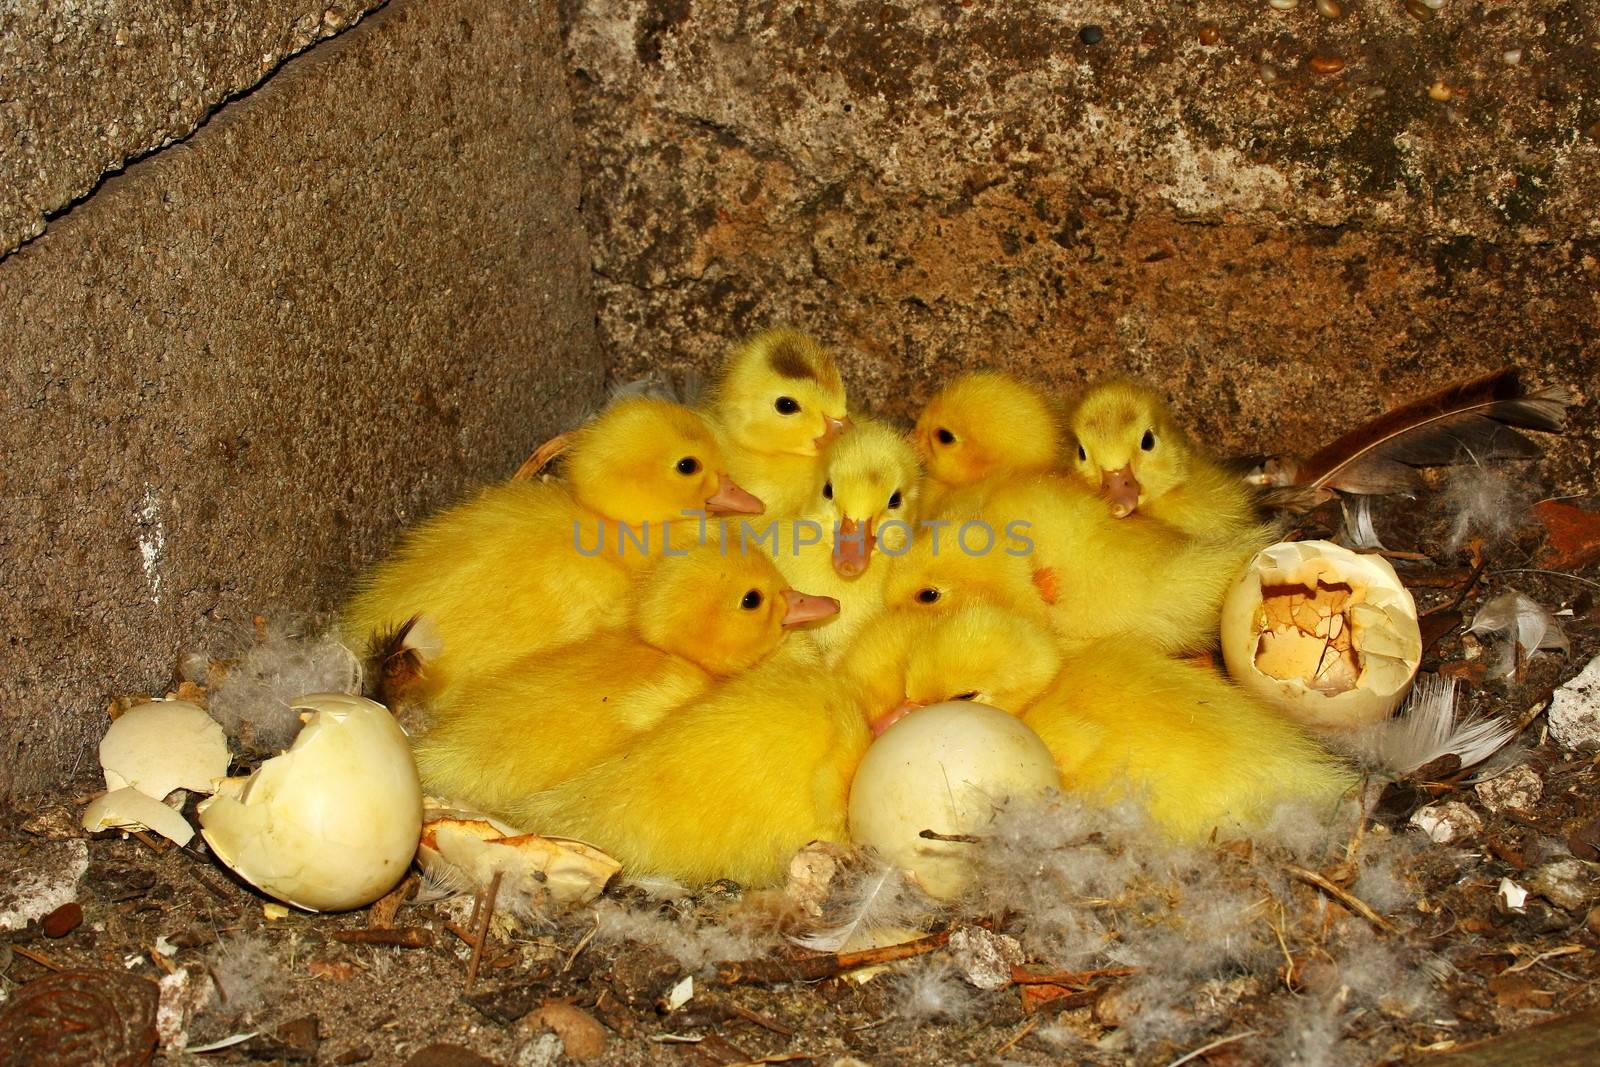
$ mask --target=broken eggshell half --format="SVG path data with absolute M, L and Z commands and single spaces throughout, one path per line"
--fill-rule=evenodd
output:
M 996 708 L 967 701 L 950 701 L 917 710 L 898 721 L 870 745 L 854 777 L 849 799 L 849 825 L 851 840 L 874 847 L 886 860 L 910 872 L 923 889 L 939 899 L 952 900 L 964 891 L 972 875 L 966 857 L 970 843 L 923 838 L 925 829 L 946 837 L 981 833 L 1006 800 L 1043 796 L 1061 785 L 1052 755 L 1037 735 L 1018 718 Z
M 230 754 L 222 726 L 198 705 L 181 699 L 145 702 L 128 710 L 111 724 L 99 745 L 99 755 L 108 791 L 131 787 L 159 801 L 178 787 L 204 793 L 214 792 L 217 781 L 227 776 Z
M 1415 602 L 1389 562 L 1380 556 L 1359 554 L 1327 541 L 1282 542 L 1257 552 L 1228 592 L 1221 613 L 1221 646 L 1231 678 L 1304 726 L 1325 730 L 1351 729 L 1388 718 L 1409 692 L 1423 653 Z
M 291 703 L 305 722 L 288 751 L 267 761 L 250 777 L 225 779 L 216 795 L 201 803 L 197 810 L 204 838 L 221 861 L 258 888 L 283 901 L 309 911 L 349 910 L 374 901 L 395 885 L 407 871 L 417 848 L 422 822 L 422 792 L 408 739 L 384 705 L 342 693 L 304 695 Z

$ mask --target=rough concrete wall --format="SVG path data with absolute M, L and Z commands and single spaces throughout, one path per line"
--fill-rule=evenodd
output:
M 44 230 L 46 219 L 92 189 L 101 176 L 146 153 L 188 135 L 224 100 L 256 85 L 284 60 L 316 41 L 340 32 L 386 0 L 195 0 L 182 4 L 151 0 L 10 0 L 0 7 L 0 179 L 0 256 Z
M 598 396 L 600 368 L 563 67 L 553 9 L 521 0 L 460 0 L 449 5 L 397 0 L 347 33 L 286 64 L 262 89 L 227 107 L 191 139 L 132 166 L 0 265 L 0 337 L 5 338 L 0 484 L 0 619 L 0 793 L 52 784 L 81 760 L 90 768 L 108 696 L 165 685 L 181 647 L 205 647 L 221 630 L 248 629 L 251 615 L 324 611 L 403 525 L 479 481 L 501 476 Z
M 1592 3 L 1446 3 L 1436 12 L 1419 0 L 1308 0 L 1283 13 L 1268 5 L 1111 0 L 1086 3 L 831 0 L 825 3 L 569 0 L 568 25 L 605 346 L 622 377 L 664 356 L 680 366 L 709 366 L 728 338 L 776 319 L 796 320 L 847 350 L 852 387 L 877 407 L 906 414 L 955 366 L 998 363 L 1067 387 L 1118 370 L 1168 385 L 1181 415 L 1210 439 L 1241 450 L 1293 448 L 1450 377 L 1513 361 L 1592 390 L 1590 356 L 1600 325 L 1600 225 L 1593 204 L 1600 173 L 1600 68 Z M 1554 467 L 1558 484 L 1587 486 L 1597 453 L 1593 416 Z

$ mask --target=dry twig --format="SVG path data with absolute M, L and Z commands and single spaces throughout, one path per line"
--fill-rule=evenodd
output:
M 11 949 L 17 954 L 49 970 L 59 972 L 64 968 L 48 957 L 19 945 L 11 945 Z
M 468 992 L 473 988 L 481 961 L 484 946 L 487 941 L 497 894 L 504 872 L 496 871 L 479 903 L 475 904 L 472 923 L 475 936 L 471 956 L 469 960 L 465 987 Z
M 413 870 L 392 890 L 370 906 L 367 917 L 367 927 L 375 929 L 391 928 L 399 909 L 420 882 L 420 874 Z
M 1308 884 L 1328 895 L 1350 910 L 1361 916 L 1386 933 L 1396 933 L 1396 928 L 1369 905 L 1334 883 L 1319 873 L 1289 863 L 1284 869 L 1291 876 Z
M 329 936 L 337 942 L 412 948 L 430 948 L 434 942 L 433 930 L 425 927 L 387 927 L 375 928 L 370 927 L 356 929 L 332 931 Z
M 780 1024 L 757 1011 L 735 1003 L 731 1003 L 726 1006 L 732 1014 L 781 1036 L 788 1037 L 794 1036 L 794 1030 Z
M 1259 1030 L 1250 1030 L 1218 1039 L 1200 1047 L 1171 1062 L 1167 1067 L 1179 1067 L 1215 1049 L 1260 1034 Z
M 945 931 L 904 943 L 845 953 L 826 953 L 808 958 L 789 960 L 772 960 L 732 961 L 720 963 L 717 968 L 718 980 L 725 985 L 750 984 L 764 985 L 800 981 L 815 981 L 833 977 L 856 968 L 887 963 L 922 955 L 943 947 L 949 939 L 949 932 Z

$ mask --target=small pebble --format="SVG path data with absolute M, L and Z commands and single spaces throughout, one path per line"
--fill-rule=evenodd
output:
M 1286 11 L 1294 9 L 1298 4 L 1298 0 L 1269 0 L 1269 5 L 1273 8 L 1280 11 Z
M 1563 747 L 1573 751 L 1586 752 L 1600 751 L 1600 657 L 1596 657 L 1575 677 L 1567 681 L 1555 691 L 1547 716 L 1550 733 Z
M 1336 0 L 1316 0 L 1316 9 L 1319 15 L 1330 20 L 1342 17 L 1344 10 L 1343 5 Z
M 1315 73 L 1324 75 L 1337 73 L 1345 68 L 1346 64 L 1345 60 L 1337 56 L 1314 56 L 1309 61 L 1309 67 Z
M 69 902 L 57 908 L 44 917 L 41 924 L 44 934 L 50 938 L 61 938 L 72 932 L 82 923 L 83 915 L 81 906 L 75 902 Z
M 1405 10 L 1416 20 L 1425 22 L 1431 20 L 1435 15 L 1435 11 L 1420 0 L 1405 0 Z
M 1427 805 L 1414 813 L 1409 821 L 1420 828 L 1437 844 L 1449 844 L 1477 837 L 1483 830 L 1482 820 L 1470 807 L 1459 801 L 1450 800 Z
M 1596 888 L 1589 876 L 1587 865 L 1576 859 L 1561 859 L 1541 865 L 1526 875 L 1529 889 L 1563 910 L 1575 914 L 1587 911 L 1590 903 L 1596 896 Z
M 1100 43 L 1104 35 L 1101 26 L 1090 24 L 1082 27 L 1079 32 L 1079 38 L 1083 44 L 1090 46 Z
M 1487 808 L 1496 813 L 1509 810 L 1526 812 L 1532 810 L 1542 795 L 1543 782 L 1538 773 L 1526 765 L 1520 765 L 1498 776 L 1475 785 L 1474 790 Z
M 1441 81 L 1436 81 L 1430 88 L 1428 92 L 1429 97 L 1435 101 L 1444 102 L 1449 101 L 1453 95 L 1452 89 L 1447 85 Z
M 1217 45 L 1221 40 L 1220 30 L 1216 25 L 1207 23 L 1200 27 L 1198 37 L 1201 44 L 1208 47 Z
M 1502 60 L 1507 65 L 1514 66 L 1519 65 L 1522 59 L 1523 53 L 1521 49 L 1509 49 L 1502 54 Z

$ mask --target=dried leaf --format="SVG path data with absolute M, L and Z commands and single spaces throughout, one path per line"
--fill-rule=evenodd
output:
M 1502 974 L 1489 980 L 1488 987 L 1494 994 L 1499 1007 L 1514 1010 L 1548 1009 L 1554 1001 L 1554 994 L 1538 987 L 1538 980 L 1522 974 Z
M 1588 862 L 1600 862 L 1600 815 L 1587 821 L 1571 833 L 1568 838 L 1568 847 L 1574 856 Z
M 1543 562 L 1548 567 L 1566 570 L 1577 570 L 1600 561 L 1600 512 L 1591 512 L 1559 501 L 1544 501 L 1534 506 L 1534 513 L 1547 530 L 1547 547 Z

